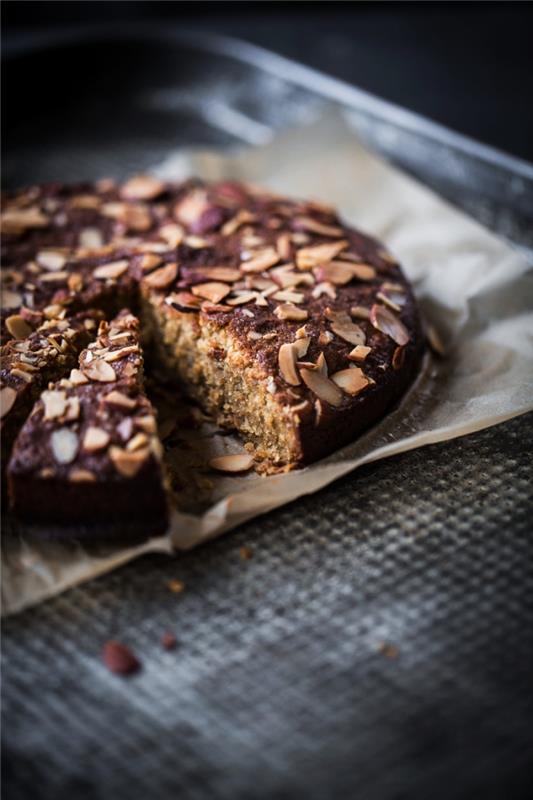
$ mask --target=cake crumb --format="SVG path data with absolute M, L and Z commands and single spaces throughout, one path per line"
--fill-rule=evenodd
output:
M 241 559 L 244 560 L 251 560 L 253 556 L 253 552 L 251 548 L 247 546 L 242 546 L 239 550 L 239 554 Z
M 179 594 L 183 592 L 185 588 L 185 584 L 182 581 L 175 579 L 169 581 L 167 585 L 170 591 L 174 593 Z

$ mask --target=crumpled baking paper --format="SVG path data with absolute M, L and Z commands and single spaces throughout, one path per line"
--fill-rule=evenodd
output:
M 180 511 L 174 511 L 168 534 L 128 548 L 30 541 L 21 533 L 3 536 L 2 583 L 3 613 L 12 613 L 112 569 L 144 553 L 184 550 L 225 532 L 251 518 L 318 489 L 362 464 L 418 447 L 461 436 L 498 423 L 533 409 L 533 269 L 525 257 L 430 191 L 366 150 L 340 115 L 278 136 L 268 145 L 230 156 L 213 153 L 171 153 L 164 164 L 154 165 L 154 172 L 170 179 L 196 175 L 209 179 L 233 178 L 250 181 L 288 195 L 319 199 L 337 206 L 346 221 L 382 239 L 403 266 L 416 291 L 423 314 L 436 329 L 446 349 L 445 359 L 427 358 L 423 373 L 397 409 L 360 439 L 318 463 L 298 471 L 263 478 L 253 474 L 242 477 L 215 477 L 205 469 L 206 460 L 216 454 L 242 450 L 235 436 L 221 435 L 206 418 L 180 438 L 179 417 L 169 457 L 193 478 L 194 491 L 180 499 Z

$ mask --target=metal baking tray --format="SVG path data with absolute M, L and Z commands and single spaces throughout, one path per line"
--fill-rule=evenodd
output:
M 22 798 L 263 798 L 443 798 L 525 796 L 530 769 L 531 663 L 533 657 L 531 544 L 533 415 L 529 415 L 474 435 L 368 466 L 320 492 L 253 521 L 232 534 L 174 560 L 149 557 L 4 622 L 3 656 L 4 788 L 11 800 Z M 236 147 L 266 142 L 273 132 L 297 125 L 336 105 L 348 112 L 365 143 L 530 255 L 533 250 L 533 167 L 320 73 L 244 42 L 159 26 L 98 27 L 17 37 L 4 46 L 4 185 L 11 186 L 57 179 L 71 181 L 107 174 L 121 176 L 147 168 L 180 146 Z M 97 658 L 102 642 L 113 636 L 129 642 L 143 660 L 143 672 L 129 684 L 109 676 Z M 158 643 L 166 628 L 177 633 L 178 651 L 165 653 Z M 179 577 L 187 588 L 178 598 L 167 590 L 168 580 Z M 254 551 L 250 561 L 238 556 L 244 544 Z

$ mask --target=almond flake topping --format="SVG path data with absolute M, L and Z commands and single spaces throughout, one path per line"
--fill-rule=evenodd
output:
M 153 289 L 160 290 L 165 289 L 176 280 L 178 272 L 178 264 L 173 262 L 161 267 L 144 278 L 144 283 Z
M 300 367 L 300 374 L 307 387 L 321 400 L 326 402 L 335 407 L 341 405 L 343 398 L 342 390 L 331 380 L 322 373 L 322 370 L 315 368 Z
M 133 452 L 148 444 L 148 438 L 146 434 L 142 432 L 137 432 L 128 442 L 125 449 L 129 452 Z
M 344 285 L 350 282 L 354 276 L 354 271 L 352 265 L 339 261 L 332 261 L 327 264 L 322 265 L 314 269 L 314 271 L 317 281 L 322 282 L 328 282 L 337 285 Z
M 369 385 L 369 381 L 360 368 L 356 367 L 352 367 L 334 373 L 331 377 L 332 381 L 338 385 L 344 392 L 353 396 L 358 394 Z
M 248 211 L 244 209 L 241 210 L 232 218 L 222 226 L 221 230 L 222 236 L 228 236 L 234 233 L 244 224 L 255 221 L 255 216 Z
M 63 416 L 66 410 L 66 395 L 64 391 L 56 390 L 48 390 L 42 392 L 41 396 L 44 406 L 44 420 L 51 420 Z
M 211 282 L 200 284 L 191 287 L 191 291 L 193 295 L 206 299 L 215 304 L 219 303 L 224 298 L 230 293 L 231 289 L 226 283 L 213 281 Z
M 1 289 L 1 305 L 2 309 L 13 309 L 17 308 L 21 305 L 23 300 L 22 296 L 18 293 L 8 289 Z
M 113 382 L 117 380 L 117 377 L 115 371 L 112 366 L 105 361 L 99 359 L 95 359 L 87 363 L 81 365 L 82 370 L 86 376 L 93 380 L 100 382 Z
M 71 430 L 67 428 L 60 428 L 52 433 L 50 440 L 52 452 L 56 461 L 60 464 L 69 464 L 74 460 L 78 451 L 79 444 L 77 435 Z
M 316 234 L 328 237 L 338 237 L 343 235 L 343 230 L 339 227 L 324 224 L 310 217 L 296 217 L 294 221 L 298 226 L 298 227 Z
M 32 331 L 31 328 L 21 315 L 11 315 L 5 320 L 7 331 L 16 339 L 23 339 L 30 335 Z
M 201 216 L 209 207 L 209 203 L 207 199 L 207 192 L 203 189 L 193 189 L 180 201 L 174 206 L 174 215 L 178 221 L 188 227 L 192 226 L 198 221 Z
M 2 232 L 8 234 L 19 234 L 30 228 L 39 228 L 48 226 L 50 221 L 47 216 L 40 211 L 38 207 L 30 207 L 23 209 L 10 209 L 1 214 L 0 219 L 0 223 Z
M 281 260 L 289 261 L 291 257 L 292 251 L 291 242 L 291 238 L 289 233 L 283 233 L 278 236 L 276 240 L 276 248 Z
M 304 309 L 301 309 L 289 303 L 285 303 L 275 308 L 274 313 L 276 317 L 281 320 L 296 321 L 302 321 L 308 319 L 308 311 Z
M 325 264 L 333 260 L 340 252 L 346 248 L 349 244 L 347 240 L 341 240 L 341 241 L 312 246 L 299 249 L 296 254 L 296 264 L 299 270 L 308 270 L 320 265 Z
M 366 346 L 362 345 L 358 345 L 352 349 L 348 355 L 349 359 L 356 362 L 363 362 L 371 351 L 371 347 Z
M 272 248 L 265 248 L 264 250 L 260 251 L 242 265 L 242 271 L 246 273 L 253 272 L 261 272 L 274 266 L 279 262 L 280 257 L 276 250 Z
M 152 270 L 161 265 L 162 261 L 161 257 L 153 253 L 147 253 L 143 255 L 139 262 L 140 269 L 144 272 L 148 272 Z
M 16 400 L 17 396 L 16 390 L 9 386 L 5 386 L 0 389 L 0 418 L 4 418 L 9 412 L 13 406 Z
M 296 363 L 297 353 L 293 343 L 285 343 L 279 348 L 278 357 L 278 363 L 281 375 L 286 382 L 291 385 L 296 386 L 300 384 L 300 378 L 296 368 Z
M 110 443 L 110 436 L 104 429 L 92 426 L 89 426 L 86 431 L 83 441 L 83 449 L 88 452 L 95 452 L 104 448 Z
M 304 294 L 290 291 L 286 290 L 281 290 L 272 295 L 272 297 L 275 300 L 283 301 L 291 303 L 298 304 L 303 302 L 305 298 Z
M 334 335 L 331 331 L 325 330 L 320 333 L 318 339 L 318 343 L 323 346 L 328 344 L 334 339 Z
M 92 482 L 96 481 L 96 475 L 89 470 L 83 469 L 72 469 L 69 473 L 68 480 L 72 482 Z
M 221 266 L 217 267 L 201 267 L 199 271 L 202 277 L 208 278 L 209 280 L 226 282 L 231 283 L 238 281 L 241 277 L 241 273 L 239 269 Z
M 336 335 L 354 345 L 364 345 L 366 341 L 366 337 L 364 331 L 355 323 L 351 319 L 347 312 L 343 311 L 334 311 L 329 308 L 325 309 L 325 315 L 331 322 L 331 329 Z
M 401 306 L 396 303 L 390 298 L 382 292 L 378 292 L 375 298 L 381 302 L 393 311 L 398 313 L 401 312 Z
M 257 299 L 259 293 L 251 291 L 238 291 L 240 292 L 235 292 L 236 296 L 227 300 L 226 302 L 229 306 L 233 306 L 245 304 Z
M 155 177 L 148 175 L 139 175 L 131 178 L 123 185 L 120 191 L 121 197 L 127 200 L 152 200 L 163 192 L 165 188 L 165 184 Z
M 350 309 L 350 315 L 358 319 L 369 320 L 370 318 L 370 309 L 362 306 L 352 306 Z
M 196 297 L 189 292 L 182 291 L 184 292 L 174 292 L 168 295 L 165 299 L 165 303 L 173 307 L 176 306 L 180 310 L 184 310 L 199 311 L 201 302 L 200 298 Z
M 69 273 L 65 271 L 59 271 L 55 272 L 49 272 L 41 276 L 40 280 L 44 282 L 63 282 L 67 280 L 69 276 Z
M 64 254 L 58 251 L 49 250 L 45 250 L 38 253 L 36 257 L 36 260 L 39 265 L 45 269 L 51 271 L 57 271 L 62 269 L 67 260 Z
M 124 358 L 129 355 L 139 353 L 139 346 L 136 344 L 123 347 L 116 350 L 111 350 L 104 354 L 103 358 L 107 362 L 112 362 Z
M 69 377 L 69 381 L 74 385 L 78 385 L 87 384 L 89 380 L 86 375 L 77 368 L 72 369 Z
M 250 454 L 231 454 L 220 456 L 210 459 L 209 464 L 210 467 L 219 471 L 225 472 L 236 473 L 249 470 L 253 465 L 253 458 Z
M 109 404 L 118 406 L 127 409 L 131 409 L 135 408 L 136 404 L 136 400 L 117 390 L 113 390 L 104 397 L 104 401 Z
M 399 345 L 403 346 L 409 341 L 410 337 L 408 330 L 398 317 L 388 308 L 380 304 L 374 304 L 371 309 L 370 314 L 370 321 L 375 328 L 391 338 Z
M 83 248 L 92 249 L 97 249 L 103 246 L 104 242 L 102 234 L 98 228 L 88 227 L 81 230 L 78 238 L 79 246 Z
M 185 233 L 184 229 L 179 225 L 171 223 L 168 223 L 159 228 L 158 235 L 165 240 L 170 248 L 176 247 L 180 244 L 184 237 Z
M 96 267 L 93 272 L 93 277 L 97 279 L 115 279 L 119 277 L 127 271 L 130 263 L 126 260 L 120 260 L 112 262 Z
M 111 446 L 109 449 L 109 455 L 117 471 L 125 477 L 134 477 L 139 471 L 149 454 L 149 450 L 138 450 L 135 452 L 129 452 L 117 446 Z
M 328 295 L 332 299 L 336 299 L 337 295 L 337 292 L 334 285 L 329 282 L 319 282 L 315 287 L 312 292 L 313 298 L 317 299 L 324 294 Z

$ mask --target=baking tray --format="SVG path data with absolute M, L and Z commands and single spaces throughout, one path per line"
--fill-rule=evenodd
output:
M 367 466 L 322 491 L 247 524 L 234 533 L 174 560 L 151 556 L 3 622 L 3 694 L 4 790 L 8 798 L 262 798 L 454 798 L 527 796 L 531 759 L 533 608 L 531 453 L 533 449 L 533 414 L 473 435 Z M 53 179 L 74 180 L 105 174 L 121 176 L 150 167 L 179 146 L 235 147 L 261 143 L 279 131 L 341 106 L 368 144 L 531 256 L 533 252 L 533 167 L 312 70 L 240 41 L 154 26 L 128 27 L 118 32 L 97 27 L 13 38 L 4 46 L 4 184 L 10 186 Z M 144 662 L 143 672 L 131 683 L 109 675 L 97 658 L 103 642 L 112 636 L 130 643 Z M 178 636 L 177 650 L 164 652 L 159 639 L 167 628 Z M 167 587 L 173 577 L 185 582 L 185 592 L 176 596 Z M 243 546 L 252 548 L 252 559 L 242 559 Z

